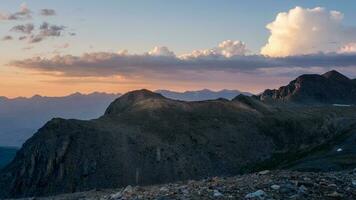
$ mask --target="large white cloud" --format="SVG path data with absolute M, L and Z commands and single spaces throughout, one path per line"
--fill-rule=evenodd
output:
M 345 44 L 356 40 L 356 29 L 351 27 L 347 27 L 342 24 L 343 14 L 337 11 L 329 11 L 324 8 L 318 7 L 311 9 L 297 7 L 286 12 L 283 12 L 278 14 L 274 21 L 266 26 L 270 30 L 271 34 L 266 45 L 261 50 L 262 54 L 270 56 L 286 56 L 302 54 L 308 54 L 320 52 L 336 52 L 339 48 Z

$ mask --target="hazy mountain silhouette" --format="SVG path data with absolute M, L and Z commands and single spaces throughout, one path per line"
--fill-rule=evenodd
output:
M 119 94 L 93 93 L 88 95 L 77 93 L 75 93 L 68 96 L 60 97 L 47 97 L 36 95 L 30 98 L 25 98 L 21 97 L 13 99 L 9 99 L 5 97 L 0 97 L 0 146 L 20 146 L 26 140 L 33 135 L 33 133 L 51 119 L 55 117 L 60 117 L 68 119 L 72 118 L 81 119 L 91 119 L 99 117 L 103 114 L 105 109 L 113 100 L 119 96 Z

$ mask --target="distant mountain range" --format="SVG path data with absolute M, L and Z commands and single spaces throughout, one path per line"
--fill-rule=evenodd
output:
M 24 98 L 22 97 L 11 99 L 4 97 L 0 97 L 0 146 L 20 146 L 42 126 L 48 121 L 55 117 L 60 117 L 66 119 L 70 119 L 72 118 L 85 120 L 97 118 L 102 115 L 107 106 L 115 99 L 121 95 L 119 94 L 111 94 L 95 92 L 96 93 L 87 94 L 75 93 L 68 96 L 58 97 L 48 97 L 36 95 L 30 98 Z M 239 90 L 229 90 L 213 91 L 206 89 L 198 91 L 177 92 L 166 90 L 158 90 L 157 92 L 169 98 L 187 101 L 197 101 L 222 98 L 231 99 L 241 93 Z M 248 93 L 244 93 L 242 94 L 251 95 Z
M 61 117 L 67 119 L 74 118 L 83 120 L 96 118 L 103 114 L 106 107 L 115 99 L 121 95 L 117 94 L 95 93 L 86 95 L 84 94 L 76 93 L 71 95 L 62 97 L 48 97 L 36 95 L 30 98 L 22 98 L 22 97 L 11 99 L 4 97 L 0 97 L 0 146 L 19 146 L 36 132 L 47 121 L 55 117 Z

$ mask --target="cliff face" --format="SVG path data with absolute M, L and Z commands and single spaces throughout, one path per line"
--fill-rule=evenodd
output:
M 332 70 L 322 75 L 303 75 L 292 81 L 287 85 L 274 90 L 268 90 L 264 91 L 261 95 L 257 96 L 260 100 L 267 102 L 292 102 L 296 103 L 319 104 L 355 104 L 356 100 L 356 86 L 355 81 L 350 79 L 336 71 Z
M 140 90 L 125 94 L 112 103 L 101 118 L 88 121 L 56 119 L 51 120 L 23 145 L 13 162 L 0 173 L 0 197 L 16 197 L 45 195 L 89 190 L 95 188 L 112 188 L 129 185 L 144 185 L 222 175 L 231 175 L 254 170 L 258 164 L 271 159 L 275 153 L 292 155 L 297 152 L 311 149 L 333 138 L 351 127 L 346 123 L 337 123 L 356 114 L 355 108 L 311 108 L 300 108 L 293 110 L 286 108 L 272 108 L 250 97 L 239 96 L 231 101 L 222 99 L 199 102 L 184 102 L 167 99 L 160 95 L 146 90 Z

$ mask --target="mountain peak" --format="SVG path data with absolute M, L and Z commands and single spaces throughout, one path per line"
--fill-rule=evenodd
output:
M 298 103 L 311 103 L 334 104 L 342 103 L 347 104 L 354 103 L 356 99 L 356 86 L 354 82 L 350 79 L 344 75 L 340 73 L 335 70 L 332 70 L 321 75 L 315 74 L 307 74 L 299 76 L 298 78 L 292 81 L 287 85 L 274 90 L 266 90 L 263 94 L 259 96 L 260 100 L 265 101 L 276 100 L 281 102 L 285 102 L 290 101 Z
M 136 90 L 129 92 L 125 94 L 121 97 L 118 99 L 125 98 L 131 99 L 137 101 L 138 101 L 150 98 L 164 98 L 161 94 L 153 92 L 149 90 L 145 89 L 139 89 L 141 90 Z
M 341 80 L 349 80 L 349 78 L 335 70 L 332 70 L 327 72 L 323 74 L 322 75 L 322 76 L 328 79 L 340 81 Z
M 162 95 L 151 91 L 146 89 L 143 89 L 139 90 L 135 90 L 127 93 L 118 98 L 112 103 L 110 105 L 104 114 L 108 114 L 119 113 L 125 110 L 130 107 L 134 104 L 138 102 L 143 101 L 149 99 L 166 99 Z

